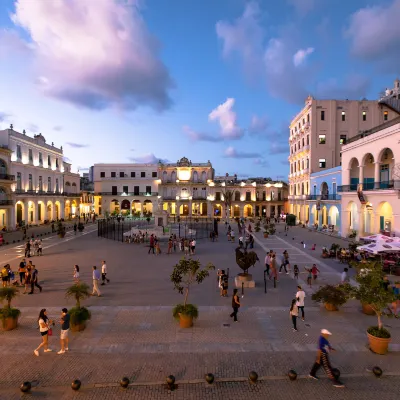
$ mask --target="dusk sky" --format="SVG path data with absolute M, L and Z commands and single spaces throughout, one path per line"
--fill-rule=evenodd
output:
M 283 0 L 279 1 L 205 0 L 0 0 L 0 129 L 7 128 L 11 122 L 17 131 L 25 130 L 31 135 L 41 132 L 48 142 L 63 146 L 65 157 L 82 171 L 95 163 L 176 161 L 185 155 L 194 162 L 212 162 L 217 174 L 236 173 L 242 176 L 268 176 L 274 179 L 288 179 L 288 123 L 301 108 L 308 94 L 321 98 L 376 99 L 384 87 L 392 87 L 393 81 L 400 72 L 400 0 Z

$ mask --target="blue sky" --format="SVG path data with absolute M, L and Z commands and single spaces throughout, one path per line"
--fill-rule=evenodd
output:
M 96 162 L 149 162 L 160 159 L 174 161 L 184 156 L 197 162 L 211 160 L 218 174 L 235 173 L 244 176 L 269 176 L 275 179 L 287 176 L 287 141 L 289 121 L 300 109 L 307 94 L 322 98 L 375 99 L 384 88 L 390 86 L 399 73 L 400 47 L 400 0 L 354 0 L 350 1 L 318 0 L 247 1 L 241 0 L 196 1 L 192 0 L 2 0 L 0 4 L 0 127 L 5 128 L 12 122 L 16 130 L 26 129 L 29 134 L 41 132 L 48 141 L 63 146 L 65 156 L 82 171 Z

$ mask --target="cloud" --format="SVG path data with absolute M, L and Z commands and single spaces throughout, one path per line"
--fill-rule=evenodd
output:
M 287 0 L 288 3 L 295 8 L 297 13 L 303 16 L 307 14 L 313 10 L 315 6 L 316 5 L 315 0 Z
M 285 153 L 289 154 L 289 147 L 288 143 L 284 143 L 277 141 L 275 141 L 270 143 L 269 153 L 274 154 L 281 154 Z
M 30 123 L 27 126 L 27 130 L 33 132 L 33 133 L 37 133 L 39 131 L 39 127 L 36 124 Z
M 35 69 L 41 83 L 40 88 L 46 95 L 83 107 L 100 110 L 109 107 L 116 107 L 122 109 L 133 109 L 145 105 L 160 111 L 170 108 L 172 101 L 168 92 L 174 85 L 166 67 L 160 59 L 160 47 L 158 42 L 149 32 L 139 10 L 139 0 L 133 0 L 129 2 L 105 0 L 96 0 L 96 6 L 92 8 L 92 3 L 78 0 L 39 1 L 18 0 L 15 5 L 16 10 L 12 17 L 15 24 L 23 28 L 29 33 L 32 43 Z
M 254 160 L 254 164 L 255 164 L 261 167 L 269 167 L 270 165 L 268 161 L 262 158 L 258 158 Z
M 258 115 L 253 115 L 251 121 L 250 125 L 248 129 L 249 133 L 252 134 L 264 134 L 268 132 L 269 124 L 268 118 L 266 116 L 260 117 L 256 116 Z
M 287 160 L 281 160 L 280 162 L 282 165 L 289 166 L 289 161 Z
M 262 158 L 262 156 L 260 153 L 252 152 L 237 151 L 234 147 L 231 146 L 225 149 L 224 156 L 226 158 L 235 158 L 239 159 L 252 158 Z
M 341 82 L 334 78 L 329 79 L 326 81 L 320 82 L 317 84 L 316 93 L 317 97 L 321 99 L 329 99 L 333 98 L 340 99 L 360 99 L 366 97 L 369 88 L 371 84 L 371 79 L 361 75 L 355 74 L 350 74 Z
M 32 47 L 21 39 L 21 38 L 15 30 L 4 29 L 0 31 L 0 58 L 9 58 L 12 53 L 14 57 L 16 54 L 21 55 L 27 55 L 31 53 Z
M 350 40 L 351 53 L 356 57 L 364 61 L 369 61 L 375 63 L 387 72 L 398 73 L 400 60 L 400 25 L 398 21 L 400 20 L 400 0 L 395 0 L 379 6 L 369 6 L 360 9 L 351 15 L 349 24 L 345 32 L 345 36 Z
M 300 49 L 294 54 L 293 58 L 293 62 L 296 67 L 297 67 L 304 63 L 308 56 L 314 52 L 314 48 L 310 47 L 306 48 L 308 49 Z
M 11 114 L 4 112 L 0 112 L 0 122 L 4 122 L 8 121 L 8 120 L 11 115 Z
M 142 156 L 132 157 L 128 157 L 129 161 L 136 163 L 151 164 L 156 164 L 160 161 L 163 163 L 169 163 L 169 160 L 165 159 L 160 159 L 162 158 L 157 157 L 152 153 L 148 153 Z
M 62 126 L 58 125 L 57 125 L 53 127 L 53 130 L 58 131 L 60 131 L 64 128 Z
M 193 129 L 188 126 L 183 126 L 183 130 L 185 133 L 191 140 L 196 141 L 198 141 L 219 142 L 223 140 L 223 138 L 209 134 L 201 132 L 194 131 Z
M 89 145 L 87 144 L 83 144 L 71 142 L 66 142 L 66 146 L 67 145 L 74 148 L 82 148 L 89 147 Z
M 242 137 L 245 131 L 236 125 L 237 114 L 232 109 L 235 102 L 235 98 L 228 98 L 226 101 L 210 112 L 209 117 L 209 121 L 217 121 L 220 126 L 220 134 L 222 138 L 227 139 L 238 139 Z

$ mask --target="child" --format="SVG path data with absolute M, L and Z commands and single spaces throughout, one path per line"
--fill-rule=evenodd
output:
M 295 264 L 293 269 L 294 275 L 294 279 L 297 279 L 298 280 L 299 273 L 299 269 L 297 265 L 298 264 Z
M 156 255 L 160 255 L 161 253 L 161 251 L 159 241 L 157 241 L 156 246 Z
M 293 326 L 293 331 L 297 331 L 297 322 L 298 312 L 298 308 L 296 304 L 297 300 L 295 299 L 293 299 L 291 304 L 290 311 L 290 315 L 292 320 Z
M 307 283 L 311 289 L 312 281 L 312 269 L 310 268 L 306 268 L 305 266 L 305 269 L 308 273 L 307 279 Z

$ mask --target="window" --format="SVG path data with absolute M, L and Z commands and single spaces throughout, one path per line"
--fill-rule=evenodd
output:
M 307 122 L 310 122 L 310 114 L 307 114 Z
M 136 176 L 135 172 L 131 172 L 131 178 L 135 178 Z
M 346 144 L 346 142 L 347 136 L 345 135 L 340 135 L 340 143 L 341 145 Z
M 298 124 L 299 131 L 301 127 L 300 121 Z
M 309 135 L 307 135 L 307 145 L 309 145 Z
M 105 177 L 105 172 L 100 172 L 100 177 L 103 178 Z
M 362 114 L 362 120 L 365 121 L 366 121 L 367 117 L 367 115 L 366 111 L 363 111 Z
M 240 192 L 236 191 L 235 192 L 235 201 L 240 201 Z
M 220 201 L 221 199 L 221 192 L 216 192 L 215 200 Z
M 39 152 L 39 166 L 43 166 L 43 158 L 42 153 Z
M 296 168 L 297 164 L 295 162 L 294 164 L 294 172 L 296 172 Z
M 33 161 L 33 154 L 32 149 L 29 149 L 29 162 L 32 163 Z
M 266 193 L 264 190 L 262 193 L 262 200 L 265 201 L 266 199 Z
M 146 186 L 146 193 L 147 195 L 151 195 L 152 191 L 152 190 L 151 186 Z
M 335 195 L 337 192 L 337 186 L 336 182 L 333 182 L 332 185 L 332 189 L 333 193 L 331 194 Z
M 295 143 L 294 149 L 295 153 L 297 151 L 297 147 Z
M 326 135 L 322 134 L 320 134 L 319 137 L 319 144 L 325 144 L 326 142 Z
M 326 168 L 326 159 L 319 159 L 319 168 Z
M 321 110 L 321 120 L 324 121 L 325 119 L 325 111 L 323 110 Z
M 246 198 L 245 196 L 246 201 L 251 201 L 251 192 L 247 191 L 246 194 Z
M 146 173 L 145 172 L 141 172 L 141 177 L 144 178 L 146 177 Z
M 303 137 L 302 139 L 302 145 L 304 148 L 305 145 L 305 141 Z
M 135 196 L 139 195 L 139 186 L 134 186 L 134 194 Z
M 112 195 L 117 195 L 117 186 L 112 186 Z
M 48 177 L 48 183 L 47 192 L 51 192 L 51 185 L 52 181 L 51 183 L 51 177 Z
M 303 121 L 303 126 L 305 123 L 305 119 L 303 117 L 302 123 Z
M 43 183 L 42 176 L 39 176 L 39 191 L 42 192 L 43 190 Z
M 271 193 L 271 200 L 275 200 L 275 193 L 273 190 Z
M 293 154 L 293 145 L 291 148 L 291 154 Z
M 58 170 L 59 166 L 59 161 L 56 157 L 56 167 Z
M 116 177 L 116 172 L 111 172 L 111 177 Z
M 342 111 L 341 115 L 342 119 L 342 121 L 345 121 L 346 119 L 346 115 L 345 111 Z
M 33 189 L 33 187 L 32 174 L 29 174 L 28 179 L 29 180 L 28 183 L 29 185 L 28 190 L 32 191 Z
M 293 173 L 293 164 L 290 164 L 290 172 Z
M 48 159 L 48 168 L 51 168 L 51 158 L 49 154 Z
M 388 119 L 388 111 L 384 111 L 384 121 L 387 121 Z
M 127 195 L 128 191 L 128 186 L 123 186 L 123 193 L 126 193 Z
M 59 192 L 59 181 L 57 177 L 56 180 L 56 192 Z
M 17 175 L 17 190 L 21 190 L 22 188 L 22 177 L 20 172 L 18 172 Z
M 152 172 L 152 176 L 153 178 L 157 178 L 157 172 Z
M 124 172 L 120 172 L 119 175 L 119 176 L 123 178 L 125 175 L 125 173 Z
M 308 170 L 309 166 L 309 158 L 307 158 L 306 163 L 306 167 Z

